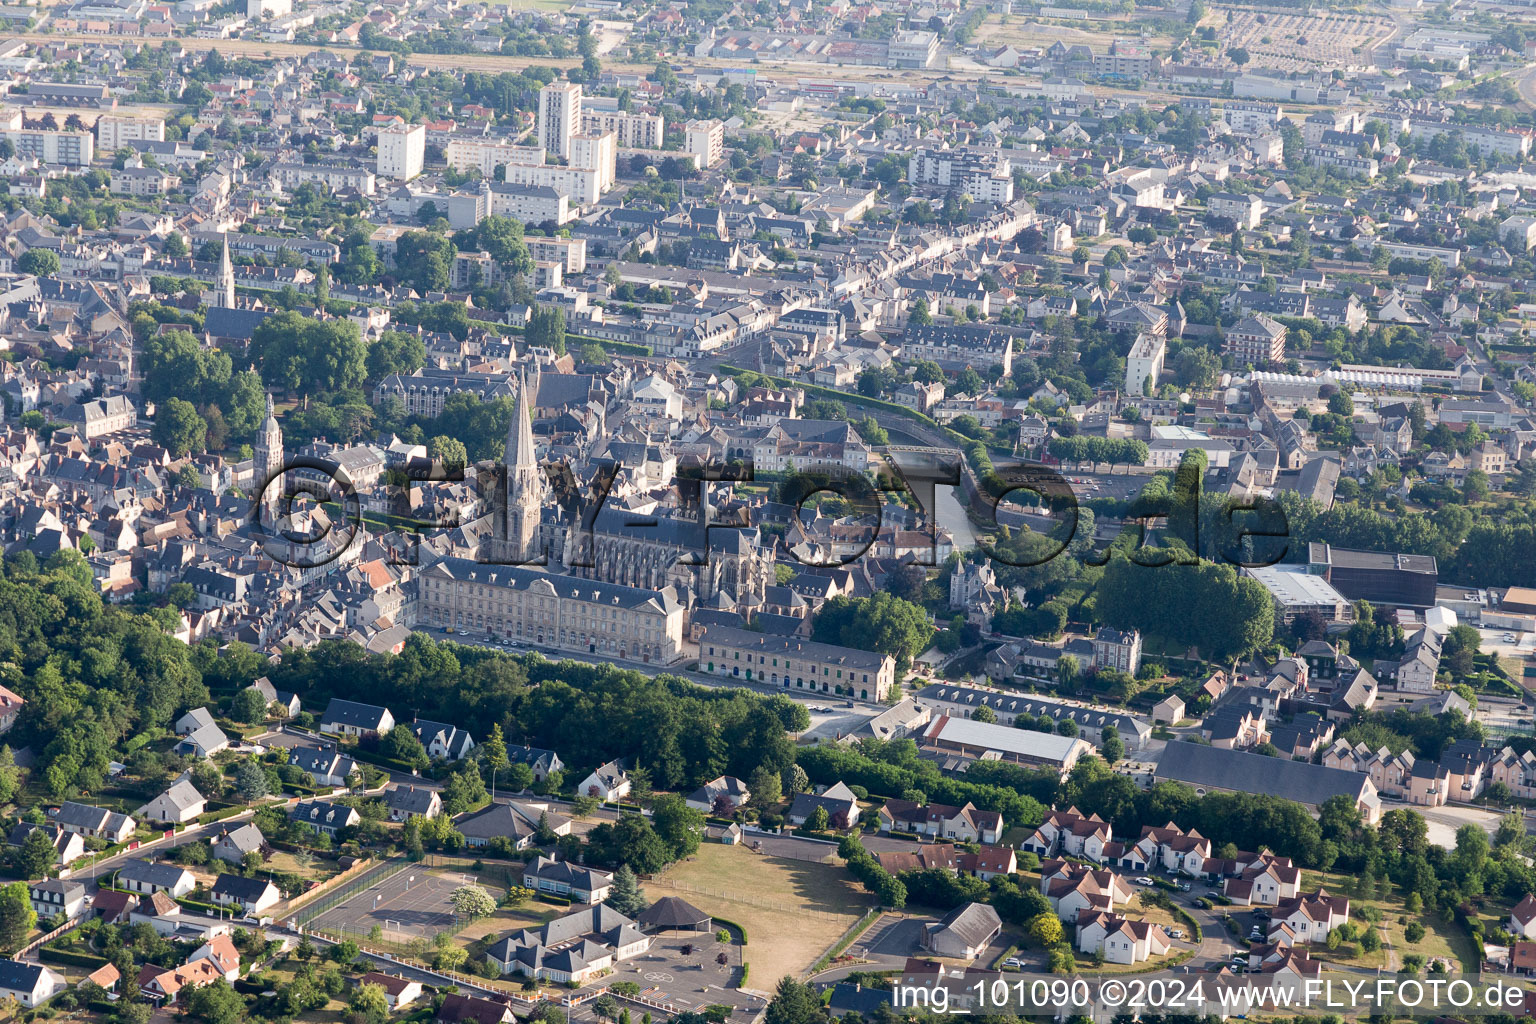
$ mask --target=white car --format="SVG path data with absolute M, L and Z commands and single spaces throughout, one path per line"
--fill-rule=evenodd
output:
M 1023 961 L 1015 957 L 1010 957 L 1004 961 L 1004 966 L 1009 967 L 1022 968 L 1024 965 Z
M 1150 886 L 1154 884 L 1152 878 L 1143 876 L 1134 879 L 1135 884 L 1142 886 Z

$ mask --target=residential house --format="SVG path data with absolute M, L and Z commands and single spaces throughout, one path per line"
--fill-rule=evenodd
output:
M 266 849 L 265 839 L 258 827 L 253 824 L 245 823 L 232 830 L 225 830 L 211 845 L 211 850 L 214 857 L 232 864 L 240 864 L 246 855 L 253 852 L 264 856 Z
M 7 959 L 0 961 L 0 999 L 14 999 L 23 1007 L 38 1007 L 66 988 L 67 983 L 65 978 L 43 965 Z
M 804 826 L 818 806 L 827 810 L 830 829 L 837 831 L 847 831 L 857 824 L 859 817 L 858 799 L 844 782 L 838 781 L 819 793 L 803 793 L 795 795 L 787 815 L 787 822 L 794 826 Z
M 163 793 L 135 812 L 142 820 L 167 824 L 179 824 L 194 820 L 205 811 L 206 800 L 190 781 L 184 778 L 179 780 Z
M 47 878 L 28 884 L 29 901 L 40 922 L 56 918 L 72 920 L 84 913 L 87 903 L 86 888 L 82 883 L 52 878 Z
M 19 847 L 33 830 L 41 830 L 48 836 L 54 847 L 55 853 L 55 864 L 59 866 L 67 866 L 85 853 L 85 842 L 79 833 L 67 831 L 52 823 L 39 825 L 25 822 L 21 822 L 11 828 L 6 837 L 7 844 L 14 847 Z
M 595 797 L 604 802 L 612 801 L 617 802 L 628 796 L 631 789 L 631 780 L 618 760 L 614 760 L 598 767 L 578 784 L 577 792 L 588 796 Z
M 115 874 L 115 883 L 118 888 L 142 895 L 164 892 L 175 899 L 183 896 L 194 888 L 195 880 L 191 872 L 178 865 L 131 858 Z
M 281 901 L 283 895 L 270 880 L 263 878 L 250 878 L 228 874 L 220 874 L 210 892 L 212 902 L 219 905 L 238 907 L 247 917 L 256 917 L 264 910 Z
M 750 799 L 751 794 L 745 782 L 735 777 L 722 775 L 706 783 L 686 798 L 686 806 L 717 816 L 726 817 L 743 807 Z
M 99 838 L 111 843 L 121 843 L 131 837 L 137 828 L 137 823 L 129 816 L 102 808 L 70 801 L 63 804 L 50 814 L 54 823 L 65 830 L 77 833 L 88 838 Z
M 358 980 L 358 985 L 376 985 L 383 989 L 387 1005 L 392 1013 L 418 1001 L 423 996 L 423 987 L 420 981 L 376 971 L 371 971 Z
M 1004 830 L 1002 817 L 998 812 L 982 811 L 969 802 L 961 807 L 939 804 L 918 804 L 911 801 L 892 799 L 879 810 L 879 826 L 882 831 L 904 831 L 953 841 L 998 844 Z
M 455 821 L 455 827 L 465 838 L 467 847 L 483 847 L 498 839 L 506 839 L 514 850 L 525 850 L 535 842 L 542 822 L 557 836 L 571 834 L 572 820 L 550 810 L 548 805 L 510 801 L 494 803 L 479 811 L 468 814 Z
M 319 721 L 319 729 L 321 733 L 353 737 L 382 736 L 395 726 L 395 719 L 387 708 L 333 698 Z
M 442 813 L 442 803 L 438 791 L 424 787 L 392 785 L 385 790 L 384 797 L 391 821 L 402 822 L 413 816 L 431 819 Z
M 1078 950 L 1090 955 L 1101 954 L 1105 962 L 1123 965 L 1136 964 L 1167 953 L 1171 947 L 1170 935 L 1163 927 L 1144 921 L 1131 921 L 1119 915 L 1099 910 L 1083 910 L 1077 918 L 1075 940 Z
M 334 836 L 340 829 L 355 825 L 361 821 L 361 817 L 355 808 L 325 800 L 308 800 L 297 803 L 288 814 L 288 820 L 302 824 L 316 831 Z

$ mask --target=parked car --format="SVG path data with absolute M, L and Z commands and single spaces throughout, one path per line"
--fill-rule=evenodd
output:
M 1025 965 L 1022 960 L 1016 957 L 1010 957 L 1004 961 L 1003 966 L 1008 967 L 1021 968 Z
M 1152 878 L 1145 876 L 1141 876 L 1134 879 L 1135 884 L 1142 886 L 1150 886 L 1154 884 Z
M 1253 917 L 1259 921 L 1266 921 L 1270 919 L 1271 915 L 1270 911 L 1260 908 L 1253 910 Z

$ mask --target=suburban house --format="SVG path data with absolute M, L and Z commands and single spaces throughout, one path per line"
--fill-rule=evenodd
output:
M 21 1006 L 35 1007 L 47 1001 L 66 987 L 66 981 L 61 975 L 42 965 L 6 959 L 0 961 L 0 999 L 14 998 Z
M 1060 855 L 1077 857 L 1103 863 L 1105 846 L 1111 842 L 1111 826 L 1096 814 L 1084 817 L 1075 806 L 1064 811 L 1052 809 L 1040 826 L 1024 843 L 1022 848 L 1043 858 Z
M 188 779 L 180 779 L 166 791 L 136 811 L 141 820 L 169 824 L 178 824 L 193 820 L 205 811 L 206 802 L 204 798 Z
M 322 832 L 334 836 L 339 829 L 357 824 L 362 819 L 356 808 L 323 800 L 309 800 L 297 803 L 290 811 L 288 816 L 289 820 L 308 826 L 318 832 Z
M 820 793 L 803 793 L 795 795 L 787 815 L 788 823 L 795 826 L 804 826 L 818 806 L 827 811 L 830 828 L 837 831 L 847 831 L 857 824 L 859 818 L 858 799 L 845 783 L 840 781 L 829 786 Z
M 270 880 L 262 878 L 250 878 L 228 874 L 220 874 L 210 892 L 212 902 L 222 906 L 238 907 L 247 917 L 254 917 L 282 900 L 282 894 Z
M 569 835 L 573 826 L 571 819 L 563 815 L 550 811 L 547 805 L 510 801 L 505 803 L 494 803 L 479 811 L 468 814 L 455 821 L 455 826 L 465 838 L 465 845 L 469 847 L 483 847 L 498 838 L 506 838 L 515 850 L 524 850 L 534 843 L 542 820 L 556 836 Z
M 80 916 L 85 910 L 87 902 L 86 888 L 82 883 L 52 878 L 46 878 L 28 885 L 29 900 L 40 922 L 57 917 L 70 920 Z
M 563 771 L 564 763 L 555 751 L 527 746 L 509 745 L 507 749 L 510 762 L 514 764 L 525 764 L 529 766 L 536 782 L 543 781 L 551 771 Z
M 939 956 L 957 959 L 971 960 L 979 956 L 1001 932 L 1001 921 L 995 909 L 988 904 L 968 903 L 953 910 L 939 921 L 924 924 L 920 939 L 923 948 Z
M 41 829 L 52 841 L 55 851 L 55 863 L 60 866 L 67 866 L 85 853 L 85 842 L 79 833 L 67 831 L 52 823 L 39 825 L 25 822 L 21 822 L 11 828 L 6 839 L 9 846 L 20 846 L 32 831 Z
M 359 986 L 369 984 L 376 985 L 383 989 L 388 1007 L 392 1012 L 403 1008 L 419 1000 L 423 994 L 422 984 L 418 981 L 374 971 L 363 976 L 358 982 Z
M 54 823 L 66 830 L 90 838 L 100 838 L 112 843 L 124 842 L 133 835 L 137 825 L 134 819 L 126 815 L 106 809 L 70 801 L 63 804 L 58 810 L 50 813 Z
M 469 733 L 452 725 L 415 719 L 407 728 L 422 743 L 429 757 L 436 760 L 459 761 L 469 754 L 475 745 Z
M 402 822 L 413 816 L 418 816 L 429 819 L 434 818 L 442 812 L 441 798 L 436 790 L 417 787 L 413 785 L 404 786 L 394 785 L 385 790 L 384 797 L 391 821 Z
M 218 752 L 228 748 L 229 744 L 228 737 L 216 725 L 211 724 L 199 728 L 183 737 L 173 748 L 173 752 L 180 755 L 198 758 L 207 758 Z
M 1536 895 L 1527 894 L 1512 910 L 1509 929 L 1512 935 L 1527 939 L 1536 938 Z
M 1320 888 L 1316 893 L 1299 895 L 1282 901 L 1272 912 L 1268 935 L 1269 941 L 1288 945 L 1298 943 L 1325 941 L 1332 930 L 1348 921 L 1349 901 L 1347 897 L 1330 895 Z
M 381 736 L 389 732 L 395 725 L 395 719 L 387 708 L 333 698 L 319 721 L 319 731 L 328 734 L 360 738 L 369 735 Z
M 254 681 L 250 688 L 256 690 L 267 702 L 269 707 L 274 706 L 281 711 L 284 717 L 294 717 L 298 715 L 301 709 L 301 702 L 297 695 L 291 692 L 276 690 L 268 677 L 262 676 Z
M 993 877 L 1011 875 L 1017 868 L 1017 856 L 1014 848 L 1003 846 L 978 846 L 975 852 L 958 851 L 955 845 L 947 843 L 913 844 L 910 850 L 878 851 L 875 857 L 880 866 L 893 875 L 906 870 L 942 869 L 958 874 L 970 874 L 986 882 Z
M 246 854 L 254 852 L 265 855 L 265 838 L 257 826 L 249 823 L 245 823 L 232 830 L 225 830 L 211 845 L 211 851 L 214 857 L 233 864 L 240 864 Z
M 174 724 L 174 732 L 180 736 L 188 736 L 202 728 L 216 727 L 215 719 L 210 711 L 205 707 L 198 707 L 183 714 Z
M 617 963 L 637 956 L 649 949 L 651 941 L 633 920 L 600 903 L 548 923 L 537 929 L 526 929 L 509 935 L 487 949 L 486 958 L 499 966 L 502 974 L 514 973 L 540 980 L 582 983 L 610 969 Z
M 1084 910 L 1078 917 L 1076 925 L 1076 945 L 1079 950 L 1090 955 L 1101 953 L 1105 962 L 1123 965 L 1136 964 L 1168 952 L 1171 947 L 1170 937 L 1163 927 L 1144 921 L 1132 921 L 1116 914 L 1094 910 Z
M 195 887 L 195 880 L 191 872 L 178 865 L 153 862 L 141 859 L 130 859 L 118 870 L 115 877 L 115 883 L 118 888 L 142 895 L 163 892 L 174 898 L 183 896 Z
M 977 842 L 990 845 L 998 843 L 1004 830 L 1002 817 L 998 812 L 982 811 L 969 802 L 960 807 L 940 804 L 917 804 L 911 801 L 893 799 L 886 802 L 879 812 L 880 831 L 905 831 L 958 842 Z
M 719 816 L 727 816 L 748 802 L 751 795 L 746 783 L 735 777 L 722 775 L 706 783 L 687 797 L 685 802 L 688 807 Z
M 613 881 L 611 874 L 560 860 L 539 856 L 525 867 L 523 879 L 524 887 L 586 904 L 600 903 L 608 897 Z
M 436 1019 L 442 1024 L 514 1024 L 515 1020 L 511 1007 L 505 1003 L 453 993 L 446 996 L 437 1013 Z
M 618 760 L 613 760 L 597 768 L 578 784 L 577 792 L 588 796 L 595 797 L 604 802 L 621 800 L 629 795 L 631 788 L 631 781 Z
M 1057 859 L 1045 862 L 1041 865 L 1041 890 L 1063 922 L 1075 922 L 1083 910 L 1114 911 L 1117 903 L 1126 903 L 1133 895 L 1130 887 L 1116 872 L 1106 869 L 1093 869 L 1079 863 Z
M 1277 906 L 1283 901 L 1294 898 L 1298 893 L 1302 874 L 1289 858 L 1277 856 L 1265 849 L 1242 864 L 1238 873 L 1225 879 L 1224 893 L 1236 905 L 1254 905 Z
M 348 777 L 359 768 L 353 759 L 344 756 L 334 749 L 304 746 L 297 746 L 290 749 L 288 763 L 297 766 L 310 775 L 315 786 L 320 787 L 344 786 Z

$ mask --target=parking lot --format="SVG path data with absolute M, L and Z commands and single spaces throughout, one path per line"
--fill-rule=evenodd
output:
M 654 937 L 649 951 L 643 955 L 618 963 L 605 982 L 633 982 L 639 984 L 642 996 L 650 1000 L 669 1003 L 684 1011 L 696 1011 L 710 1004 L 728 1005 L 739 1010 L 760 1010 L 763 1000 L 733 988 L 740 980 L 741 948 L 730 943 L 721 943 L 710 933 L 663 933 Z
M 449 900 L 450 893 L 467 882 L 463 875 L 446 876 L 430 874 L 420 867 L 411 867 L 378 884 L 355 893 L 311 922 L 311 927 L 350 935 L 365 936 L 377 925 L 389 940 L 406 941 L 415 938 L 430 938 L 455 924 L 456 918 Z

